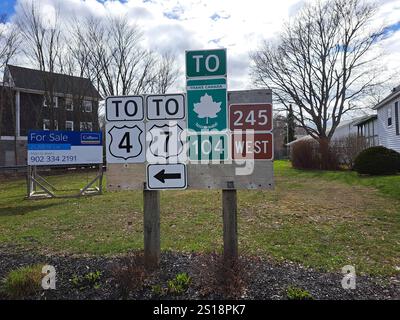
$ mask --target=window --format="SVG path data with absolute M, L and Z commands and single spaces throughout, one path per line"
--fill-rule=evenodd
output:
M 72 121 L 66 121 L 65 124 L 65 130 L 68 131 L 73 131 L 74 129 L 74 122 Z
M 50 120 L 48 119 L 43 119 L 43 130 L 50 130 Z M 54 130 L 58 130 L 58 122 L 56 119 L 54 122 Z
M 396 131 L 396 135 L 400 135 L 400 131 L 399 116 L 399 109 L 398 102 L 395 102 L 395 123 Z
M 92 131 L 93 129 L 92 122 L 80 122 L 80 131 Z
M 68 111 L 73 111 L 73 99 L 69 98 L 65 98 L 65 109 Z
M 387 114 L 387 124 L 389 128 L 392 124 L 392 110 L 391 106 L 389 106 Z
M 83 110 L 84 112 L 88 112 L 91 113 L 92 111 L 92 101 L 84 100 L 83 103 Z
M 53 97 L 54 101 L 53 102 L 53 107 L 56 108 L 58 107 L 58 99 L 57 97 Z M 43 107 L 48 107 L 47 101 L 45 96 L 43 99 Z
M 43 119 L 43 130 L 50 130 L 50 120 L 48 119 Z

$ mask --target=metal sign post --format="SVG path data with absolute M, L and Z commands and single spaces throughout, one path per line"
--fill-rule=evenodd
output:
M 27 179 L 27 198 L 30 199 L 57 198 L 74 198 L 82 196 L 93 195 L 98 195 L 102 194 L 103 190 L 103 186 L 102 182 L 103 178 L 103 165 L 99 163 L 99 169 L 97 175 L 90 182 L 80 189 L 78 193 L 69 195 L 61 195 L 57 194 L 57 188 L 49 182 L 43 177 L 37 173 L 37 166 L 28 166 Z

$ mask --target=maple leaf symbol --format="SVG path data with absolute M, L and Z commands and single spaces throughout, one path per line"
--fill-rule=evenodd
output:
M 215 118 L 217 117 L 217 113 L 221 110 L 221 102 L 214 102 L 211 96 L 207 94 L 206 94 L 200 98 L 200 103 L 195 103 L 194 106 L 194 112 L 196 112 L 197 113 L 199 118 L 206 118 L 206 124 L 208 124 L 208 118 Z

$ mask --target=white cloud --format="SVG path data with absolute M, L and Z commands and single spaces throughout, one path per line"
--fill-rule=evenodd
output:
M 278 1 L 250 0 L 243 1 L 221 0 L 208 1 L 204 0 L 131 0 L 123 1 L 105 0 L 101 2 L 94 0 L 39 0 L 42 6 L 60 7 L 60 13 L 66 18 L 76 15 L 78 18 L 89 13 L 102 17 L 109 14 L 116 15 L 127 15 L 132 21 L 137 23 L 142 27 L 145 37 L 145 44 L 148 48 L 162 52 L 170 50 L 177 52 L 182 74 L 181 83 L 177 84 L 176 90 L 182 88 L 184 68 L 184 49 L 201 49 L 221 47 L 226 47 L 228 51 L 228 76 L 230 89 L 242 89 L 251 87 L 249 72 L 250 59 L 248 55 L 249 51 L 257 48 L 262 39 L 276 37 L 281 29 L 283 23 L 295 15 L 304 3 L 313 0 L 282 0 Z M 390 25 L 400 20 L 400 0 L 381 0 L 379 9 L 374 25 Z M 386 40 L 382 44 L 389 54 L 386 58 L 389 64 L 396 68 L 400 68 L 400 30 L 391 38 Z M 17 0 L 20 2 L 28 0 Z

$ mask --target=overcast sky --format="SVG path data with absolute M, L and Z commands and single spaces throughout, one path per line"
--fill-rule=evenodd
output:
M 284 22 L 289 20 L 306 1 L 302 0 L 280 0 L 276 1 L 258 0 L 235 1 L 229 0 L 113 0 L 37 0 L 41 5 L 42 10 L 50 12 L 53 7 L 58 4 L 62 17 L 66 18 L 71 15 L 83 16 L 89 13 L 104 17 L 108 14 L 120 15 L 125 14 L 140 25 L 145 33 L 145 45 L 150 48 L 162 52 L 168 50 L 173 50 L 178 54 L 183 76 L 184 70 L 184 50 L 189 49 L 201 49 L 226 47 L 228 55 L 228 71 L 229 89 L 244 89 L 253 87 L 249 76 L 249 50 L 254 50 L 260 43 L 262 39 L 273 38 L 277 36 Z M 400 0 L 379 0 L 379 11 L 374 24 L 387 26 L 387 38 L 379 44 L 387 51 L 386 64 L 388 68 L 400 71 Z M 0 12 L 6 12 L 11 20 L 18 2 L 27 0 L 0 0 Z M 175 89 L 183 92 L 184 86 L 182 78 Z M 400 76 L 397 82 L 400 84 Z

